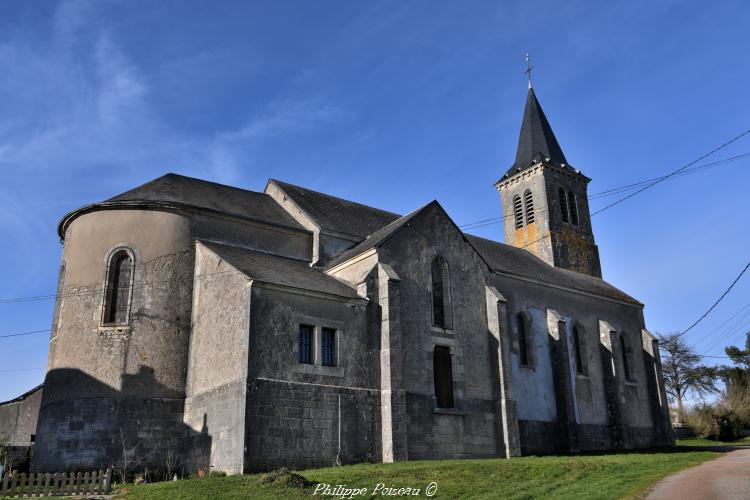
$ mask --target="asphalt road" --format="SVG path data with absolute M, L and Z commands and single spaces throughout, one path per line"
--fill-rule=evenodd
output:
M 719 458 L 685 470 L 670 476 L 659 482 L 646 499 L 652 500 L 750 500 L 750 448 L 743 448 L 734 450 Z

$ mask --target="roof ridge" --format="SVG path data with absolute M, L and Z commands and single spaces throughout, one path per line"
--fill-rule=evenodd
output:
M 304 264 L 308 267 L 312 268 L 314 267 L 309 265 L 309 260 L 296 258 L 278 254 L 276 253 L 260 251 L 260 250 L 237 244 L 222 242 L 204 238 L 197 238 L 196 240 L 206 246 L 216 246 L 227 247 L 266 256 L 282 259 L 284 259 L 298 263 Z
M 335 256 L 331 261 L 324 266 L 324 270 L 329 270 L 366 251 L 385 242 L 394 235 L 411 219 L 430 206 L 435 205 L 445 212 L 437 200 L 433 200 L 428 203 L 397 219 L 373 232 L 356 245 Z
M 267 193 L 260 191 L 255 191 L 248 189 L 234 186 L 213 181 L 171 172 L 169 172 L 156 178 L 134 187 L 122 193 L 116 195 L 103 201 L 109 201 L 124 195 L 133 191 L 142 189 L 153 185 L 159 181 L 169 178 L 179 178 L 204 184 L 208 184 L 237 191 L 262 195 L 269 196 Z
M 355 205 L 361 206 L 371 210 L 375 210 L 386 214 L 395 216 L 402 217 L 402 215 L 398 213 L 389 211 L 361 203 L 357 202 L 333 195 L 294 184 L 289 183 L 272 178 L 269 178 L 269 181 L 272 181 L 278 184 L 289 186 L 295 188 L 304 190 L 313 193 L 324 196 Z

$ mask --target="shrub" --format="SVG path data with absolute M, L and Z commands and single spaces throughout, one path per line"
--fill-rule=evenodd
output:
M 277 469 L 275 469 L 263 475 L 259 480 L 260 484 L 270 484 L 281 485 L 289 487 L 304 488 L 311 484 L 307 479 L 300 475 L 292 472 L 288 469 L 284 467 Z
M 686 418 L 687 425 L 693 432 L 698 437 L 705 439 L 711 439 L 723 441 L 733 441 L 740 438 L 743 425 L 741 420 L 735 412 L 730 409 L 725 409 L 716 408 L 706 404 L 702 404 L 695 407 L 687 413 Z
M 710 406 L 706 404 L 701 404 L 688 411 L 685 418 L 686 424 L 693 432 L 698 437 L 706 439 L 716 437 L 719 432 L 719 426 L 715 414 L 714 409 Z
M 719 427 L 718 436 L 719 440 L 724 441 L 733 441 L 740 438 L 743 425 L 739 417 L 735 413 L 731 411 L 724 411 L 717 415 L 717 419 Z
M 725 406 L 734 413 L 745 426 L 750 426 L 750 384 L 746 385 L 740 384 L 729 384 L 725 394 Z

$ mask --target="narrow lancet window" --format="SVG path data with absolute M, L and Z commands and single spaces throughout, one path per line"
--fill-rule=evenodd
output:
M 531 354 L 531 342 L 525 317 L 521 312 L 516 317 L 517 323 L 519 347 L 519 363 L 524 366 L 530 366 L 532 357 Z
M 570 220 L 572 224 L 577 226 L 579 222 L 577 206 L 577 202 L 575 194 L 571 190 L 568 193 L 568 204 L 570 215 Z
M 516 195 L 513 199 L 513 204 L 515 224 L 515 228 L 519 229 L 523 227 L 524 219 L 523 212 L 522 201 L 520 196 Z
M 526 221 L 527 225 L 534 223 L 535 218 L 534 217 L 534 211 L 533 196 L 531 190 L 526 190 L 524 194 L 524 201 Z
M 443 346 L 435 346 L 433 353 L 433 364 L 436 404 L 438 408 L 454 408 L 452 362 L 452 358 L 449 347 Z
M 565 190 L 561 187 L 558 192 L 559 196 L 560 209 L 562 220 L 565 224 L 569 222 L 568 206 Z
M 114 325 L 123 325 L 128 323 L 129 310 L 133 280 L 133 259 L 130 253 L 125 250 L 120 250 L 111 256 L 108 269 L 108 276 L 106 288 L 106 298 L 103 324 Z
M 585 346 L 581 333 L 581 329 L 577 326 L 574 326 L 572 331 L 573 335 L 573 344 L 576 367 L 576 372 L 581 375 L 586 375 L 587 373 Z
M 622 358 L 623 374 L 626 381 L 633 381 L 632 370 L 630 354 L 630 350 L 626 339 L 624 333 L 620 333 L 620 338 L 621 350 Z
M 433 325 L 439 327 L 448 329 L 452 328 L 452 314 L 451 291 L 449 271 L 447 263 L 441 256 L 437 256 L 432 260 L 431 269 Z

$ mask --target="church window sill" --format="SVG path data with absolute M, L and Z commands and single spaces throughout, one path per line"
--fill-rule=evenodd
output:
M 305 374 L 329 376 L 334 377 L 344 377 L 344 371 L 343 367 L 337 366 L 328 366 L 309 364 L 299 364 L 296 368 L 296 372 Z
M 431 327 L 431 332 L 434 333 L 452 336 L 454 335 L 454 330 L 450 328 L 445 328 L 433 325 Z
M 462 410 L 454 408 L 437 408 L 437 407 L 433 409 L 433 414 L 446 415 L 465 416 L 466 412 Z

